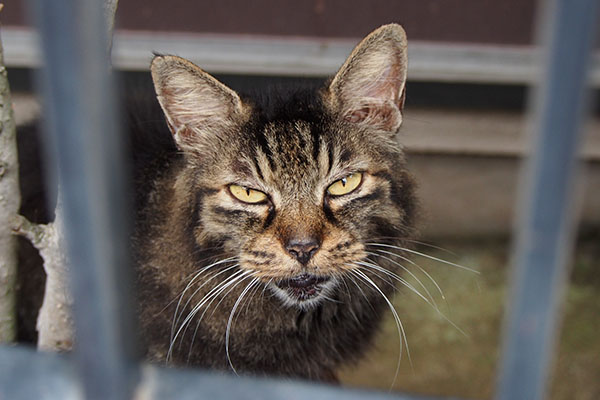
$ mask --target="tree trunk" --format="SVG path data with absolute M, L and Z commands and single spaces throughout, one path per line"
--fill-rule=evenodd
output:
M 15 126 L 8 90 L 8 83 L 2 57 L 2 50 L 0 45 L 0 342 L 14 340 L 16 332 L 15 286 L 16 276 L 16 242 L 12 234 L 24 236 L 37 248 L 43 260 L 46 274 L 46 284 L 43 302 L 37 319 L 38 341 L 38 348 L 43 350 L 66 351 L 71 349 L 75 338 L 72 314 L 72 299 L 68 279 L 68 261 L 65 251 L 62 221 L 62 201 L 57 202 L 54 222 L 45 225 L 32 223 L 18 213 L 20 198 L 18 183 L 18 171 Z M 104 6 L 108 37 L 107 49 L 109 56 L 112 46 L 112 33 L 118 0 L 105 0 Z
M 4 65 L 3 50 L 0 42 L 0 343 L 13 341 L 16 336 L 16 302 L 15 291 L 17 264 L 16 240 L 13 236 L 10 228 L 12 219 L 18 212 L 21 201 L 20 197 L 16 140 L 16 130 L 6 69 Z
M 39 252 L 42 258 L 46 275 L 46 282 L 44 298 L 39 313 L 37 322 L 38 338 L 38 348 L 43 350 L 66 351 L 72 348 L 74 333 L 74 328 L 71 311 L 72 303 L 68 279 L 68 264 L 64 248 L 64 233 L 62 227 L 62 207 L 60 197 L 56 209 L 56 218 L 54 222 L 45 225 L 32 223 L 20 215 L 16 215 L 12 223 L 14 232 L 27 238 Z
M 37 246 L 44 263 L 44 269 L 47 276 L 45 294 L 38 318 L 36 327 L 38 331 L 38 348 L 44 350 L 51 350 L 66 351 L 72 348 L 74 336 L 74 326 L 72 314 L 72 298 L 68 278 L 68 264 L 64 248 L 64 234 L 62 222 L 62 209 L 59 198 L 59 204 L 56 209 L 56 218 L 54 222 L 44 227 L 45 232 L 43 245 Z
M 118 0 L 104 0 L 104 8 L 105 18 L 107 25 L 107 41 L 108 39 L 107 48 L 107 54 L 110 56 L 112 48 L 112 40 L 114 28 L 116 10 L 118 5 Z

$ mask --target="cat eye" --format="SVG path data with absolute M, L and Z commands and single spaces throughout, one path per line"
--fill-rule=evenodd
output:
M 245 203 L 256 204 L 261 203 L 267 200 L 267 195 L 261 191 L 233 184 L 229 186 L 230 193 L 237 199 Z
M 327 193 L 333 196 L 339 196 L 351 193 L 358 188 L 362 180 L 362 173 L 357 172 L 347 176 L 341 179 L 336 181 L 327 188 Z

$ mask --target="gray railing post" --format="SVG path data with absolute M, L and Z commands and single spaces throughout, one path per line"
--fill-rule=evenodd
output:
M 132 324 L 133 320 L 128 295 L 131 291 L 127 252 L 129 240 L 129 216 L 124 207 L 126 173 L 123 165 L 121 140 L 114 113 L 115 100 L 108 61 L 106 29 L 101 0 L 32 0 L 31 4 L 40 35 L 44 58 L 42 73 L 43 100 L 51 144 L 50 158 L 57 162 L 64 212 L 64 222 L 70 262 L 70 277 L 73 294 L 76 337 L 74 358 L 86 399 L 122 399 L 131 398 L 137 376 Z
M 501 400 L 536 400 L 544 397 L 557 325 L 557 306 L 562 297 L 563 286 L 568 277 L 567 266 L 573 244 L 575 175 L 577 168 L 576 162 L 583 112 L 585 108 L 585 86 L 595 26 L 598 22 L 598 0 L 553 0 L 539 5 L 548 7 L 545 22 L 547 48 L 545 72 L 535 97 L 534 152 L 526 165 L 526 175 L 522 182 L 517 228 L 513 258 L 514 272 L 511 295 L 512 305 L 508 310 L 508 314 L 503 356 L 496 397 Z

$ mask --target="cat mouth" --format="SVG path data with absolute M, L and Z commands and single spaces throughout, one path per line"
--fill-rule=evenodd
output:
M 282 280 L 276 283 L 279 288 L 287 292 L 290 297 L 298 301 L 305 301 L 313 298 L 319 295 L 322 290 L 322 284 L 329 281 L 330 277 L 312 275 L 312 274 L 303 273 L 292 278 Z

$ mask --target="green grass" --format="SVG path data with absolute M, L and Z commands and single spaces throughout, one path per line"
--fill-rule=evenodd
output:
M 507 291 L 508 253 L 506 242 L 483 243 L 443 243 L 442 247 L 451 249 L 456 255 L 433 249 L 421 248 L 428 254 L 476 269 L 481 273 L 477 274 L 419 257 L 412 258 L 432 275 L 444 292 L 445 300 L 426 276 L 418 275 L 433 296 L 443 316 L 408 289 L 399 290 L 394 299 L 394 303 L 405 329 L 409 346 L 412 366 L 404 350 L 399 374 L 393 382 L 398 358 L 398 335 L 394 321 L 389 315 L 372 351 L 358 365 L 344 369 L 340 374 L 343 384 L 348 385 L 424 394 L 479 399 L 493 398 Z M 554 358 L 554 371 L 551 378 L 550 399 L 600 399 L 600 246 L 596 238 L 583 240 L 578 249 L 570 286 L 565 297 L 559 349 Z M 410 281 L 416 287 L 420 284 Z

